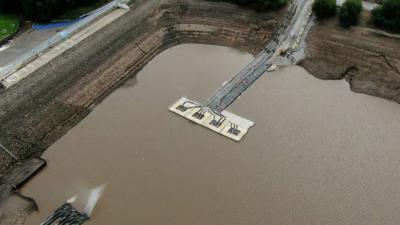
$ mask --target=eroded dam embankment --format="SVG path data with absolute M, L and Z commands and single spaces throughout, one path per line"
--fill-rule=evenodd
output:
M 367 27 L 359 26 L 353 27 L 349 30 L 340 27 L 337 18 L 322 22 L 315 25 L 307 38 L 307 56 L 300 64 L 312 74 L 318 78 L 327 80 L 346 79 L 349 83 L 352 91 L 380 97 L 400 103 L 400 39 L 394 35 L 384 34 L 384 32 L 372 30 Z M 364 24 L 369 17 L 361 19 Z

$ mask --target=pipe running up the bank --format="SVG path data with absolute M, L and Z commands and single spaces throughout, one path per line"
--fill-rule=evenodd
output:
M 18 161 L 20 160 L 10 151 L 3 145 L 0 143 L 0 148 L 2 149 L 7 153 L 13 158 Z

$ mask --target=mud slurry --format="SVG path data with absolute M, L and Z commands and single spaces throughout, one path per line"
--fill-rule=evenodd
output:
M 11 194 L 11 195 L 1 201 L 0 206 L 0 224 L 21 225 L 24 223 L 26 215 L 30 214 L 32 211 L 37 210 L 37 207 L 34 201 L 34 200 L 24 197 L 21 196 L 17 194 Z M 0 191 L 4 191 L 1 188 L 0 186 L 0 190 Z
M 18 163 L 16 166 L 0 179 L 0 224 L 23 224 L 26 216 L 33 211 L 37 209 L 36 203 L 33 199 L 23 196 L 18 193 L 18 189 L 25 183 L 35 174 L 39 171 L 46 165 L 45 161 L 41 159 L 32 158 Z

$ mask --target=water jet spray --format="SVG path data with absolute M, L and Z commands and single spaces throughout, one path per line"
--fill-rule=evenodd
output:
M 71 204 L 77 200 L 77 196 L 74 196 L 66 201 L 63 205 L 56 209 L 41 225 L 80 225 L 87 221 L 90 217 L 94 209 L 104 190 L 105 184 L 95 188 L 91 190 L 89 196 L 88 201 L 82 213 Z

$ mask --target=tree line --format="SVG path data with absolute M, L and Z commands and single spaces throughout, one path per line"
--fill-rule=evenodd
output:
M 276 9 L 282 7 L 287 4 L 289 0 L 219 0 L 217 1 L 231 2 L 238 5 L 247 7 L 252 8 L 258 11 L 266 11 Z
M 362 10 L 362 0 L 346 0 L 340 9 L 339 14 L 339 18 L 342 25 L 347 27 L 348 26 L 358 24 L 359 16 Z M 313 5 L 313 9 L 318 19 L 323 19 L 335 16 L 337 12 L 336 0 L 316 0 Z
M 0 13 L 6 14 L 9 13 L 17 14 L 22 16 L 26 19 L 42 22 L 46 22 L 64 13 L 69 9 L 81 6 L 88 6 L 92 4 L 98 0 L 0 0 Z
M 400 0 L 378 0 L 378 2 L 383 4 L 372 11 L 370 22 L 378 27 L 394 32 L 400 32 Z M 346 0 L 339 11 L 339 19 L 341 24 L 345 27 L 358 24 L 359 18 L 362 11 L 362 0 Z M 243 6 L 252 8 L 258 11 L 264 11 L 273 10 L 282 7 L 287 4 L 290 0 L 212 0 L 217 1 L 231 2 Z M 315 0 L 313 7 L 314 12 L 319 19 L 323 19 L 335 16 L 338 12 L 336 4 L 336 0 Z
M 99 0 L 0 0 L 0 13 L 12 13 L 21 15 L 26 19 L 28 19 L 40 22 L 46 22 L 64 13 L 69 9 L 81 6 L 88 6 Z M 372 13 L 371 22 L 377 26 L 390 31 L 396 32 L 400 32 L 400 0 L 383 0 L 382 5 L 375 9 Z M 340 23 L 345 26 L 358 24 L 359 16 L 362 10 L 361 0 L 346 0 L 339 12 Z M 220 1 L 231 2 L 243 6 L 252 8 L 258 11 L 264 11 L 273 10 L 282 7 L 287 4 L 289 0 L 212 0 L 215 1 Z M 335 16 L 337 12 L 336 4 L 336 0 L 316 0 L 314 3 L 313 9 L 318 18 L 322 19 Z
M 400 0 L 386 0 L 381 6 L 373 10 L 372 15 L 372 22 L 376 25 L 390 31 L 396 32 L 400 32 Z
M 383 0 L 381 5 L 372 11 L 370 22 L 378 27 L 382 28 L 389 31 L 396 32 L 400 32 L 400 0 Z M 352 25 L 356 25 L 358 22 L 360 14 L 362 10 L 362 0 L 346 0 L 340 9 L 339 14 L 339 18 L 342 25 L 346 27 Z M 336 0 L 316 0 L 313 5 L 313 9 L 316 15 L 319 19 L 323 19 L 335 16 L 337 12 L 336 4 Z

